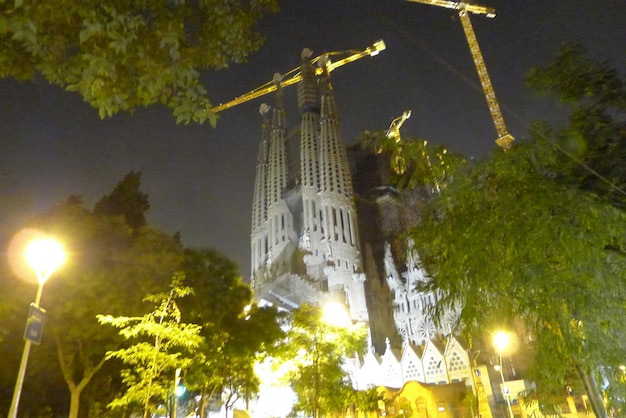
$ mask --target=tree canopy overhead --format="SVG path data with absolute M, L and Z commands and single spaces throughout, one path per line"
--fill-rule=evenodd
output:
M 98 1 L 45 0 L 34 2 L 20 0 L 10 1 L 0 1 L 0 77 L 12 77 L 23 80 L 41 75 L 50 83 L 78 93 L 104 117 L 157 103 L 170 107 L 178 122 L 216 122 L 206 91 L 199 78 L 201 70 L 226 68 L 232 63 L 244 62 L 248 54 L 258 49 L 263 40 L 255 30 L 255 24 L 265 14 L 277 11 L 277 0 L 210 0 L 188 1 L 182 0 L 162 1 L 158 0 Z

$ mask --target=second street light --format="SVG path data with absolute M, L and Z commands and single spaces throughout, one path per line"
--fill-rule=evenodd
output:
M 507 404 L 509 418 L 514 418 L 513 414 L 509 395 L 508 390 L 505 385 L 505 382 L 503 374 L 502 359 L 502 352 L 509 344 L 509 340 L 508 335 L 504 332 L 500 331 L 495 334 L 493 339 L 494 345 L 499 351 L 499 365 L 498 369 L 500 374 L 502 385 L 502 390 L 504 398 Z
M 38 282 L 38 288 L 35 302 L 30 305 L 29 315 L 24 335 L 25 343 L 8 417 L 15 418 L 17 414 L 21 392 L 25 375 L 30 349 L 32 343 L 38 344 L 40 343 L 43 330 L 43 322 L 45 315 L 45 311 L 39 307 L 42 294 L 43 287 L 45 283 L 57 268 L 64 262 L 65 256 L 64 252 L 60 244 L 54 240 L 48 238 L 44 239 L 38 239 L 29 244 L 26 250 L 25 256 L 28 263 L 34 270 L 36 274 Z

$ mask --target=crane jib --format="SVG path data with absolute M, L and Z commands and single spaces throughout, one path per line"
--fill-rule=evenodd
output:
M 387 48 L 383 40 L 379 40 L 365 49 L 355 52 L 350 52 L 347 56 L 339 60 L 332 62 L 327 58 L 331 55 L 343 55 L 348 54 L 339 52 L 333 53 L 325 53 L 311 60 L 313 63 L 318 61 L 324 57 L 327 59 L 328 63 L 326 68 L 329 72 L 346 64 L 367 56 L 374 56 Z M 265 84 L 253 90 L 235 98 L 229 102 L 221 104 L 210 109 L 211 113 L 216 113 L 257 98 L 277 90 L 278 86 L 276 82 L 272 81 Z M 302 79 L 302 75 L 294 69 L 285 74 L 296 73 L 287 79 L 280 80 L 279 84 L 282 88 L 297 83 Z M 316 72 L 318 75 L 322 73 L 323 69 L 319 68 Z

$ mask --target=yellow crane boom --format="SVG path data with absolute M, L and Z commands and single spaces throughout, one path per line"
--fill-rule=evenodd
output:
M 504 150 L 508 150 L 514 140 L 513 136 L 509 133 L 505 123 L 484 61 L 473 27 L 469 18 L 468 13 L 481 14 L 491 18 L 495 17 L 495 9 L 485 6 L 470 3 L 444 0 L 407 0 L 412 2 L 432 5 L 457 10 L 464 30 L 481 84 L 498 136 L 495 142 Z
M 269 82 L 226 103 L 221 104 L 212 108 L 211 111 L 217 113 L 227 109 L 277 90 L 278 86 L 285 87 L 299 82 L 302 78 L 299 67 L 289 71 L 282 76 L 282 80 Z M 333 52 L 323 54 L 311 60 L 314 63 L 322 59 L 327 62 L 326 67 L 329 72 L 346 64 L 367 56 L 375 56 L 386 48 L 385 44 L 383 40 L 378 40 L 370 46 L 362 50 L 342 52 Z M 333 62 L 329 58 L 332 56 L 345 55 L 350 54 L 343 58 Z M 323 68 L 317 68 L 317 75 L 322 74 Z

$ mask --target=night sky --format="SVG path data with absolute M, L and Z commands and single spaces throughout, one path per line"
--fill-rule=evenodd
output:
M 270 95 L 222 112 L 217 126 L 177 125 L 167 109 L 154 107 L 100 121 L 97 110 L 82 102 L 82 98 L 42 82 L 18 83 L 6 78 L 0 81 L 0 234 L 8 234 L 28 219 L 72 195 L 81 195 L 89 209 L 131 170 L 142 171 L 142 191 L 150 196 L 149 224 L 170 233 L 180 231 L 185 246 L 215 248 L 237 262 L 244 278 L 249 277 L 249 247 L 250 217 L 257 149 L 260 138 L 259 104 L 274 102 Z M 388 48 L 377 57 L 364 58 L 333 71 L 332 79 L 346 143 L 354 142 L 361 132 L 386 130 L 393 119 L 409 108 L 413 116 L 403 125 L 402 136 L 423 138 L 468 156 L 481 157 L 494 148 L 496 135 L 460 22 L 453 10 L 397 0 L 282 0 L 280 13 L 263 20 L 259 28 L 267 38 L 264 46 L 250 57 L 249 62 L 224 71 L 205 73 L 204 80 L 213 103 L 225 102 L 271 80 L 274 73 L 284 73 L 298 66 L 302 48 L 308 47 L 317 56 L 324 52 L 362 49 L 383 38 Z M 551 99 L 534 97 L 524 90 L 523 77 L 529 68 L 550 63 L 562 42 L 581 42 L 595 59 L 608 62 L 626 75 L 626 0 L 490 0 L 484 4 L 496 8 L 496 19 L 472 15 L 472 20 L 508 129 L 520 141 L 534 119 L 562 120 L 566 110 Z M 298 124 L 295 85 L 285 91 L 290 129 Z

